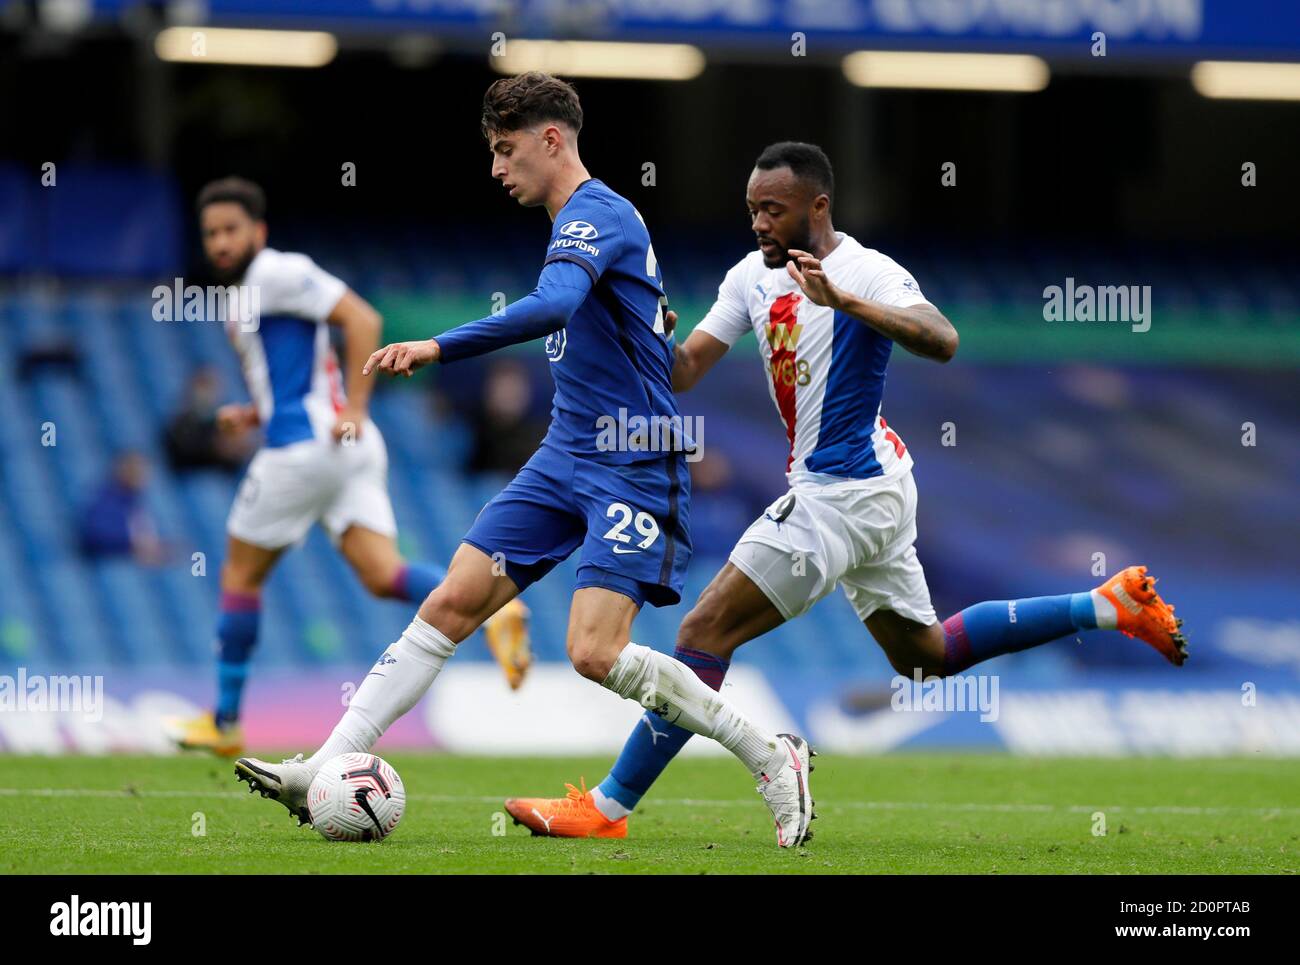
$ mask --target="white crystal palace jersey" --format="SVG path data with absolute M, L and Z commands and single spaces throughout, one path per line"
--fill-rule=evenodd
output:
M 252 322 L 227 313 L 225 328 L 239 356 L 248 391 L 258 411 L 265 434 L 265 446 L 273 448 L 328 435 L 345 400 L 337 357 L 331 344 L 326 319 L 347 290 L 345 283 L 321 269 L 306 255 L 265 248 L 254 257 L 240 284 L 252 294 L 258 315 Z
M 764 266 L 761 251 L 755 250 L 729 271 L 719 288 L 718 300 L 697 328 L 730 345 L 751 329 L 757 336 L 770 392 L 791 442 L 786 471 L 795 479 L 809 473 L 859 479 L 893 475 L 911 468 L 912 460 L 903 443 L 881 416 L 881 402 L 892 341 L 853 317 L 813 303 L 803 294 L 784 266 L 774 269 Z M 892 259 L 837 231 L 840 242 L 821 262 L 833 284 L 862 298 L 902 308 L 927 302 L 914 279 Z

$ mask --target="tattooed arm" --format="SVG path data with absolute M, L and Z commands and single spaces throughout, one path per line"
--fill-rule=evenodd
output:
M 792 260 L 787 266 L 789 273 L 811 301 L 854 317 L 914 354 L 940 362 L 946 362 L 953 358 L 958 347 L 959 337 L 951 322 L 933 305 L 925 303 L 907 307 L 896 307 L 856 296 L 834 285 L 822 269 L 820 261 L 808 253 L 791 249 Z

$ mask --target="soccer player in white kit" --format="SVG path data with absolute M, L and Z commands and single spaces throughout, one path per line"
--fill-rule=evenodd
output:
M 305 255 L 268 248 L 264 193 L 255 183 L 233 176 L 205 185 L 197 199 L 204 251 L 215 276 L 226 286 L 224 325 L 239 358 L 252 403 L 224 405 L 217 415 L 220 431 L 239 431 L 260 426 L 265 436 L 241 483 L 227 523 L 228 547 L 221 571 L 221 598 L 218 628 L 218 695 L 214 712 L 179 723 L 178 744 L 232 757 L 242 753 L 243 736 L 238 721 L 242 693 L 258 631 L 261 588 L 283 551 L 303 540 L 312 526 L 319 522 L 367 589 L 376 597 L 421 602 L 446 574 L 440 567 L 404 561 L 396 545 L 397 527 L 387 488 L 388 458 L 383 436 L 367 414 L 371 380 L 361 377 L 362 366 L 379 344 L 382 319 L 368 303 Z M 525 606 L 517 601 L 484 630 L 512 689 L 518 687 L 530 662 Z M 342 329 L 347 363 L 344 373 L 330 341 L 329 325 Z
M 1130 566 L 1094 590 L 1049 597 L 980 603 L 938 622 L 915 548 L 917 495 L 908 448 L 881 415 L 886 368 L 893 344 L 940 363 L 956 353 L 958 333 L 902 266 L 832 227 L 833 172 L 826 155 L 814 145 L 782 141 L 763 150 L 747 185 L 747 204 L 759 246 L 727 273 L 711 311 L 677 350 L 673 374 L 675 392 L 689 389 L 746 333 L 757 335 L 767 385 L 790 442 L 786 465 L 789 490 L 744 532 L 725 566 L 703 593 L 680 627 L 675 657 L 717 690 L 738 646 L 803 613 L 839 585 L 898 673 L 948 676 L 991 657 L 1043 644 L 1081 629 L 1110 628 L 1141 638 L 1177 666 L 1187 657 L 1178 619 L 1156 593 L 1144 567 Z M 608 777 L 590 792 L 570 785 L 565 799 L 508 799 L 507 810 L 536 834 L 572 837 L 625 837 L 628 814 L 691 735 L 647 713 L 636 726 Z

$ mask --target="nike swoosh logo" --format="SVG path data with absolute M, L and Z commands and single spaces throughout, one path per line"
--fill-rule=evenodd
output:
M 615 554 L 624 555 L 640 553 L 642 551 L 635 549 L 623 549 L 616 546 L 612 548 Z

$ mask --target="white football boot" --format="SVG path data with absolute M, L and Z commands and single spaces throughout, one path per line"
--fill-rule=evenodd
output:
M 248 782 L 250 793 L 259 792 L 265 798 L 269 797 L 280 802 L 299 820 L 299 826 L 312 824 L 307 805 L 308 790 L 316 773 L 304 763 L 302 753 L 284 761 L 279 765 L 253 758 L 240 758 L 235 765 L 236 780 Z
M 810 823 L 816 816 L 808 780 L 809 773 L 814 769 L 809 759 L 817 755 L 801 737 L 788 734 L 778 734 L 779 750 L 784 750 L 784 757 L 773 773 L 762 772 L 757 788 L 772 812 L 775 821 L 777 844 L 783 848 L 797 847 L 811 839 Z

